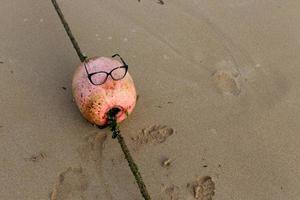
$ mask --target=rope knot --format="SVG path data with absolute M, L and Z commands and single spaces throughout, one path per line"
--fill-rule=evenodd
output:
M 108 125 L 110 129 L 112 132 L 112 138 L 115 139 L 118 135 L 120 132 L 119 127 L 117 122 L 117 118 L 116 116 L 121 110 L 118 108 L 114 108 L 110 109 L 107 113 Z

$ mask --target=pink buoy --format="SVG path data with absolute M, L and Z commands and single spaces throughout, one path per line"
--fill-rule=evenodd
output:
M 130 169 L 136 180 L 141 194 L 145 200 L 151 200 L 151 198 L 137 166 L 133 159 L 116 122 L 122 122 L 133 110 L 136 103 L 136 90 L 131 76 L 127 73 L 128 69 L 128 65 L 124 61 L 118 54 L 113 55 L 112 58 L 118 56 L 122 62 L 120 62 L 111 58 L 99 57 L 87 59 L 87 57 L 82 53 L 77 41 L 74 37 L 68 24 L 56 0 L 51 0 L 54 7 L 74 47 L 81 62 L 83 62 L 77 69 L 74 74 L 72 84 L 72 89 L 74 98 L 79 109 L 85 118 L 92 123 L 101 126 L 109 126 L 112 133 L 112 138 L 116 138 L 120 146 L 129 165 Z M 51 199 L 56 199 L 56 193 L 52 192 Z
M 107 125 L 107 112 L 113 108 L 117 108 L 120 110 L 117 115 L 117 122 L 123 121 L 134 109 L 136 102 L 136 91 L 133 80 L 127 71 L 128 67 L 121 58 L 121 62 L 113 58 L 101 57 L 96 57 L 88 59 L 78 67 L 73 76 L 72 86 L 73 96 L 78 107 L 83 116 L 90 122 L 96 125 L 103 126 Z

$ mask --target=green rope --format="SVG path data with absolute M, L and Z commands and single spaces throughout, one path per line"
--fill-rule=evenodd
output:
M 127 146 L 120 132 L 115 115 L 120 111 L 118 108 L 113 108 L 107 113 L 108 121 L 110 129 L 112 132 L 112 136 L 113 138 L 117 138 L 118 141 L 124 154 L 132 173 L 134 176 L 138 185 L 140 191 L 145 200 L 151 200 L 151 198 L 148 192 L 145 184 L 140 173 L 137 165 L 133 159 Z
M 54 7 L 60 19 L 62 24 L 63 24 L 64 28 L 67 33 L 68 36 L 72 43 L 74 48 L 76 51 L 79 58 L 81 62 L 84 62 L 87 58 L 87 56 L 83 54 L 78 44 L 78 43 L 73 35 L 71 30 L 58 4 L 56 0 L 51 0 Z

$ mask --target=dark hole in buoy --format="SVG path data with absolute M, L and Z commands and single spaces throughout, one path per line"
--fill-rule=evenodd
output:
M 96 126 L 100 129 L 103 129 L 109 127 L 114 120 L 116 120 L 117 115 L 121 112 L 121 109 L 117 107 L 114 107 L 112 108 L 106 112 L 106 117 L 107 117 L 106 119 L 107 121 L 105 125 L 98 125 Z
M 107 112 L 108 117 L 109 116 L 115 116 L 122 110 L 120 108 L 116 107 L 112 108 Z

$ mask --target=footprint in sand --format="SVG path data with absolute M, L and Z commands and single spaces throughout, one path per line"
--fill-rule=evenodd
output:
M 137 145 L 154 144 L 162 143 L 166 141 L 169 136 L 173 135 L 175 131 L 171 128 L 166 126 L 158 125 L 157 125 L 150 126 L 152 127 L 142 129 L 136 137 L 131 138 L 133 142 L 137 144 Z
M 103 133 L 99 133 L 95 132 L 95 133 L 89 135 L 85 137 L 86 142 L 85 143 L 85 144 L 78 148 L 78 151 L 81 158 L 84 163 L 83 164 L 89 171 L 89 173 L 91 173 L 101 180 L 101 182 L 100 187 L 103 188 L 104 194 L 103 194 L 107 200 L 112 199 L 112 194 L 111 194 L 109 185 L 107 184 L 103 174 L 102 164 L 103 158 L 103 153 L 104 143 L 107 137 L 107 134 Z
M 179 187 L 175 185 L 170 185 L 168 186 L 163 186 L 162 190 L 162 194 L 160 199 L 163 200 L 177 200 L 181 199 L 178 197 L 180 197 L 179 192 Z
M 81 158 L 84 162 L 93 161 L 101 161 L 103 148 L 104 142 L 106 140 L 107 136 L 107 134 L 94 132 L 96 133 L 88 135 L 85 137 L 85 144 L 79 147 L 78 150 L 79 154 Z
M 222 61 L 224 62 L 220 62 L 217 67 L 218 68 L 216 72 L 212 75 L 212 79 L 217 89 L 224 94 L 234 95 L 236 96 L 240 94 L 241 90 L 241 86 L 240 82 L 241 76 L 239 72 L 235 69 L 233 64 L 230 62 Z
M 55 183 L 53 191 L 51 195 L 51 200 L 81 200 L 86 199 L 84 195 L 84 193 L 87 189 L 89 181 L 87 175 L 86 175 L 81 167 L 77 168 L 72 168 L 70 167 L 65 171 L 61 173 L 60 174 L 56 183 Z
M 196 200 L 211 200 L 215 193 L 215 184 L 210 176 L 203 176 L 205 177 L 201 177 L 197 178 L 197 180 L 187 185 L 190 191 L 193 195 Z
M 236 96 L 240 94 L 241 90 L 240 85 L 238 81 L 238 75 L 235 74 L 229 71 L 220 70 L 213 74 L 213 80 L 215 84 L 215 85 L 223 94 L 227 94 L 234 95 Z

